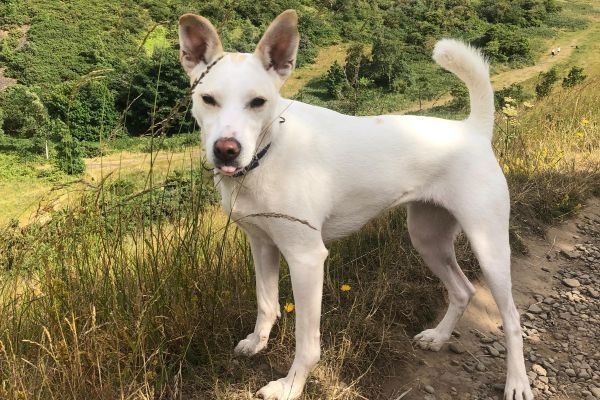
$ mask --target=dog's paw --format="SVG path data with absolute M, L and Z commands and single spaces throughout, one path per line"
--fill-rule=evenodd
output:
M 300 396 L 302 392 L 303 386 L 298 383 L 297 382 L 294 386 L 294 382 L 288 382 L 288 377 L 277 380 L 271 382 L 262 388 L 257 392 L 257 396 L 264 400 L 292 400 L 296 399 Z
M 445 343 L 449 338 L 444 335 L 440 334 L 436 329 L 427 329 L 414 337 L 419 347 L 425 350 L 439 351 Z
M 236 355 L 249 357 L 254 355 L 264 349 L 267 345 L 268 340 L 268 336 L 261 337 L 261 336 L 255 333 L 251 333 L 244 339 L 239 342 L 233 351 Z
M 508 376 L 505 387 L 504 396 L 505 400 L 533 400 L 534 398 L 527 376 L 514 377 Z

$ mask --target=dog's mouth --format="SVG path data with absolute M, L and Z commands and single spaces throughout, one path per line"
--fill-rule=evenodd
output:
M 236 172 L 240 170 L 240 168 L 234 166 L 228 165 L 219 165 L 221 166 L 217 166 L 218 170 L 222 173 L 226 175 L 232 175 L 236 173 Z

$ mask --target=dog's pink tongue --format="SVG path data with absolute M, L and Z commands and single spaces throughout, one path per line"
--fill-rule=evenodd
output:
M 232 166 L 221 166 L 221 170 L 226 173 L 231 173 L 235 172 L 236 168 Z

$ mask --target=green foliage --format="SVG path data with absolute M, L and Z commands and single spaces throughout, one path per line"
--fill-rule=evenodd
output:
M 495 103 L 496 109 L 502 109 L 506 104 L 506 99 L 512 99 L 520 104 L 529 99 L 531 96 L 525 92 L 523 86 L 520 84 L 513 84 L 501 89 L 494 92 Z
M 188 110 L 176 115 L 170 115 L 178 100 L 185 98 L 189 91 L 189 80 L 183 72 L 179 63 L 177 50 L 170 48 L 157 48 L 151 58 L 140 58 L 130 72 L 123 72 L 118 80 L 123 83 L 116 102 L 118 109 L 124 110 L 124 124 L 130 135 L 136 136 L 156 132 L 159 128 L 161 134 L 170 134 L 193 131 L 194 121 Z
M 409 68 L 405 58 L 406 48 L 400 39 L 380 37 L 375 38 L 373 42 L 372 55 L 372 60 L 366 67 L 365 76 L 369 77 L 375 83 L 392 91 L 394 81 L 409 74 Z
M 326 75 L 325 80 L 328 94 L 331 98 L 335 99 L 339 99 L 343 97 L 343 93 L 349 86 L 344 69 L 336 60 L 333 65 L 329 69 Z
M 493 61 L 503 63 L 507 62 L 512 63 L 528 63 L 532 61 L 533 57 L 531 47 L 527 38 L 524 34 L 515 29 L 509 25 L 497 24 L 489 27 L 483 35 L 474 40 L 474 44 L 478 47 L 482 48 L 483 52 Z
M 538 98 L 547 97 L 550 93 L 554 84 L 558 81 L 559 77 L 558 76 L 558 72 L 556 67 L 552 67 L 550 70 L 544 73 L 540 73 L 540 81 L 536 84 L 535 91 Z
M 567 76 L 563 78 L 562 85 L 564 87 L 573 87 L 581 83 L 586 79 L 586 75 L 583 72 L 583 68 L 575 66 L 573 66 L 569 71 Z
M 77 138 L 73 137 L 70 133 L 67 126 L 58 122 L 56 127 L 61 133 L 61 138 L 56 147 L 57 155 L 56 163 L 59 169 L 69 175 L 77 175 L 82 174 L 85 170 L 85 164 L 83 158 L 83 150 Z
M 0 92 L 0 108 L 2 116 L 0 119 L 1 125 L 0 129 L 7 135 L 16 138 L 27 139 L 31 139 L 38 136 L 43 137 L 47 134 L 48 128 L 48 113 L 44 105 L 37 94 L 28 87 L 21 85 L 16 85 L 6 89 L 5 91 Z
M 100 70 L 89 74 L 75 81 L 66 82 L 55 86 L 53 91 L 49 93 L 46 102 L 50 114 L 66 126 L 73 138 L 82 143 L 90 144 L 99 142 L 104 139 L 116 128 L 119 117 L 115 105 L 116 92 L 107 86 L 109 71 Z M 86 156 L 97 156 L 97 146 L 87 146 Z M 54 132 L 55 137 L 61 138 L 61 132 Z
M 549 16 L 558 12 L 561 9 L 555 0 L 481 0 L 477 8 L 480 17 L 491 23 L 499 23 L 515 25 L 524 27 L 527 26 L 537 26 L 543 23 Z

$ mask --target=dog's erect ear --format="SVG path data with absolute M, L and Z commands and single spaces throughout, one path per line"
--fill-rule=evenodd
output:
M 298 21 L 298 17 L 295 10 L 286 10 L 277 17 L 270 25 L 257 46 L 255 53 L 260 59 L 267 70 L 271 68 L 278 74 L 282 83 L 290 75 L 294 68 L 299 44 Z
M 220 55 L 224 52 L 217 32 L 214 27 L 206 18 L 192 14 L 186 14 L 180 17 L 179 22 L 180 60 L 185 71 L 190 75 L 195 66 L 200 63 L 209 64 Z

